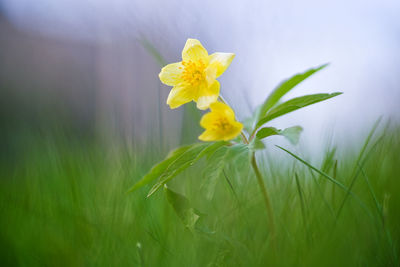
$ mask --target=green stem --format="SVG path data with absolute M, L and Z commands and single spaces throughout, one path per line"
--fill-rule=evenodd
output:
M 240 135 L 241 133 L 241 137 L 243 141 L 245 144 L 249 144 L 249 142 L 246 137 L 243 131 L 241 131 Z
M 255 156 L 255 152 L 252 153 L 251 161 L 252 167 L 255 173 L 260 189 L 262 193 L 267 212 L 269 228 L 271 232 L 271 241 L 276 251 L 275 232 L 275 226 L 273 213 L 268 195 L 263 178 L 257 164 Z M 240 132 L 242 139 L 245 144 L 249 144 L 249 141 L 243 131 Z M 219 96 L 219 100 L 223 103 L 229 106 L 229 105 L 224 98 L 220 95 Z
M 275 239 L 275 228 L 274 217 L 267 190 L 266 189 L 265 184 L 263 180 L 263 178 L 259 169 L 256 161 L 255 152 L 253 152 L 251 158 L 251 164 L 254 171 L 263 197 L 267 212 L 269 228 L 271 232 L 271 241 L 274 247 L 276 248 Z

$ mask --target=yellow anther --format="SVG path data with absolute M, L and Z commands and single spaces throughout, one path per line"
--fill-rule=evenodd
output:
M 184 68 L 182 75 L 182 79 L 193 86 L 199 85 L 201 82 L 205 81 L 205 75 L 204 71 L 206 66 L 205 65 L 202 61 L 203 60 L 200 60 L 196 62 L 190 60 L 188 61 L 183 61 L 182 64 Z

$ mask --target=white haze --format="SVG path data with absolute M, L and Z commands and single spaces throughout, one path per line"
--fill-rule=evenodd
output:
M 333 131 L 339 139 L 354 140 L 365 134 L 379 116 L 399 118 L 400 82 L 400 1 L 393 0 L 373 1 L 319 1 L 315 0 L 303 1 L 194 1 L 84 0 L 3 0 L 3 7 L 8 17 L 20 28 L 28 31 L 86 42 L 106 41 L 117 36 L 145 36 L 149 39 L 155 41 L 154 46 L 160 49 L 167 47 L 176 54 L 166 55 L 168 60 L 177 61 L 186 38 L 199 38 L 209 51 L 236 52 L 236 57 L 230 68 L 221 78 L 222 92 L 239 114 L 249 115 L 250 110 L 262 102 L 265 97 L 281 80 L 307 68 L 329 62 L 330 66 L 302 84 L 286 97 L 313 93 L 343 91 L 341 96 L 294 113 L 273 122 L 274 127 L 287 127 L 297 124 L 304 126 L 303 144 L 320 143 L 326 138 L 326 132 Z

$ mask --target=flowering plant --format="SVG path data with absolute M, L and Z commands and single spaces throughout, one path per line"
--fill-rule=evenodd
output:
M 242 123 L 236 120 L 234 111 L 226 102 L 220 94 L 220 84 L 216 79 L 229 67 L 235 55 L 231 53 L 214 53 L 210 55 L 197 39 L 188 39 L 182 52 L 182 61 L 164 66 L 159 75 L 160 80 L 165 84 L 173 87 L 168 96 L 167 104 L 173 109 L 192 101 L 197 102 L 197 108 L 201 110 L 210 109 L 201 119 L 200 124 L 205 130 L 198 138 L 203 142 L 180 147 L 170 152 L 166 158 L 157 164 L 140 180 L 128 191 L 134 191 L 158 179 L 147 195 L 150 196 L 163 186 L 168 200 L 173 206 L 178 215 L 189 228 L 193 227 L 200 215 L 189 205 L 185 197 L 174 192 L 166 186 L 169 181 L 204 157 L 208 162 L 207 167 L 210 171 L 207 178 L 214 181 L 222 175 L 224 166 L 239 160 L 247 162 L 252 166 L 263 196 L 269 218 L 269 226 L 272 234 L 274 230 L 274 220 L 267 190 L 256 160 L 255 154 L 256 150 L 265 148 L 262 142 L 264 138 L 275 135 L 281 135 L 294 144 L 298 142 L 302 127 L 296 126 L 281 130 L 273 127 L 264 125 L 274 119 L 291 112 L 318 102 L 340 95 L 339 92 L 330 94 L 326 93 L 301 96 L 282 102 L 282 97 L 304 80 L 327 66 L 326 64 L 295 75 L 279 84 L 256 110 L 253 115 Z

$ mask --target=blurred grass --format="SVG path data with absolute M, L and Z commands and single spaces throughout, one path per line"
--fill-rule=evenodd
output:
M 149 199 L 145 198 L 147 191 L 141 190 L 132 194 L 126 194 L 126 190 L 163 156 L 158 151 L 134 152 L 120 144 L 110 148 L 90 139 L 72 138 L 61 131 L 51 135 L 25 133 L 12 160 L 3 155 L 0 167 L 0 257 L 4 266 L 199 266 L 399 266 L 400 216 L 400 161 L 400 132 L 398 126 L 375 133 L 360 162 L 358 156 L 362 146 L 349 148 L 343 153 L 337 153 L 338 147 L 328 146 L 325 154 L 311 160 L 316 167 L 349 187 L 353 180 L 352 190 L 364 205 L 366 210 L 351 195 L 345 202 L 338 218 L 338 213 L 347 193 L 285 152 L 272 148 L 286 156 L 284 161 L 266 154 L 258 156 L 276 217 L 277 237 L 277 249 L 270 246 L 267 219 L 262 200 L 254 175 L 249 168 L 238 163 L 239 167 L 224 170 L 227 178 L 219 180 L 213 200 L 207 200 L 202 183 L 204 176 L 201 165 L 190 168 L 171 183 L 170 188 L 187 196 L 193 206 L 205 214 L 196 231 L 186 230 L 161 191 Z M 354 170 L 359 174 L 354 181 Z

